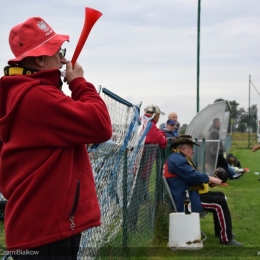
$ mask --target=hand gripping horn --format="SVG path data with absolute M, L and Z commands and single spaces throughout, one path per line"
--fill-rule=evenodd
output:
M 85 19 L 83 28 L 81 34 L 74 52 L 73 56 L 71 60 L 72 64 L 74 65 L 84 45 L 93 26 L 96 22 L 102 15 L 102 13 L 94 9 L 87 7 L 85 9 Z

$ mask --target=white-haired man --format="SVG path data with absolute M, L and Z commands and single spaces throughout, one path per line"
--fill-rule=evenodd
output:
M 179 131 L 180 123 L 178 121 L 178 116 L 176 112 L 170 112 L 168 115 L 168 119 L 167 121 L 170 120 L 174 120 L 175 122 L 175 129 L 173 131 L 172 135 L 175 137 L 179 136 Z M 167 123 L 166 121 L 166 123 L 166 124 L 164 123 L 160 125 L 160 129 L 162 130 L 165 129 Z
M 186 137 L 176 137 L 171 144 L 171 153 L 166 162 L 164 168 L 164 175 L 166 178 L 177 207 L 177 211 L 182 212 L 184 211 L 185 190 L 188 190 L 191 203 L 191 208 L 192 212 L 201 212 L 205 209 L 213 213 L 215 232 L 215 236 L 219 237 L 221 244 L 238 246 L 242 246 L 242 244 L 233 239 L 231 215 L 226 201 L 225 196 L 222 192 L 215 192 L 209 191 L 208 183 L 211 183 L 213 186 L 221 184 L 222 181 L 218 178 L 207 175 L 198 171 L 192 161 L 193 153 L 194 155 L 193 145 L 199 145 Z
M 18 254 L 11 256 L 16 260 L 32 259 L 30 255 L 19 254 L 19 250 L 36 250 L 40 259 L 60 259 L 67 260 L 76 259 L 82 231 L 100 225 L 100 208 L 98 203 L 92 171 L 85 144 L 106 142 L 111 136 L 112 132 L 110 118 L 106 105 L 103 101 L 93 85 L 85 80 L 83 70 L 79 64 L 73 64 L 65 59 L 66 49 L 62 49 L 62 44 L 70 39 L 68 35 L 56 34 L 49 24 L 40 17 L 32 17 L 11 29 L 9 37 L 10 47 L 15 57 L 7 62 L 10 66 L 4 68 L 5 76 L 1 78 L 0 85 L 0 136 L 1 142 L 0 165 L 0 190 L 8 201 L 6 206 L 5 219 L 6 247 L 10 251 L 18 250 Z M 72 93 L 71 97 L 67 96 L 61 91 L 62 83 L 60 69 L 66 64 L 66 80 Z

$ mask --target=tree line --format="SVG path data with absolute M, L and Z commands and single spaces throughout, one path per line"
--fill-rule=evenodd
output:
M 234 100 L 232 101 L 228 101 L 231 107 L 230 118 L 229 132 L 240 132 L 244 133 L 249 131 L 252 133 L 256 133 L 258 128 L 258 110 L 257 105 L 251 105 L 250 108 L 244 109 L 246 108 L 240 107 L 239 108 L 239 103 L 238 103 Z M 188 125 L 187 124 L 183 124 L 180 129 L 180 134 L 184 134 Z M 225 101 L 225 100 L 221 98 L 214 100 L 214 103 L 221 101 Z
M 243 107 L 239 107 L 239 103 L 238 103 L 234 100 L 232 101 L 228 101 L 230 105 L 231 109 L 230 118 L 230 130 L 234 132 L 242 132 L 242 133 L 250 131 L 251 132 L 256 133 L 258 128 L 258 110 L 257 105 L 251 105 L 249 108 L 245 109 Z M 214 103 L 225 100 L 220 98 L 215 100 Z

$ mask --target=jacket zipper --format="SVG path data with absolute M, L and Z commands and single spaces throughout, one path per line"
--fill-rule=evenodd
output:
M 80 180 L 77 181 L 75 196 L 74 197 L 74 198 L 70 214 L 70 222 L 71 222 L 70 226 L 71 230 L 74 230 L 75 226 L 76 226 L 74 220 L 74 215 L 77 210 L 79 202 L 80 194 Z

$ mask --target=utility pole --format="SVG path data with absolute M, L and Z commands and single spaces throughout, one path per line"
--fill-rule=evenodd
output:
M 249 127 L 250 123 L 250 91 L 251 79 L 251 75 L 249 75 L 249 101 L 248 114 L 249 112 L 248 117 L 248 148 L 250 148 L 250 125 Z
M 199 89 L 200 73 L 200 12 L 201 8 L 200 6 L 201 0 L 198 0 L 198 15 L 197 32 L 197 113 L 198 113 L 200 109 L 199 106 L 200 101 L 199 94 Z

